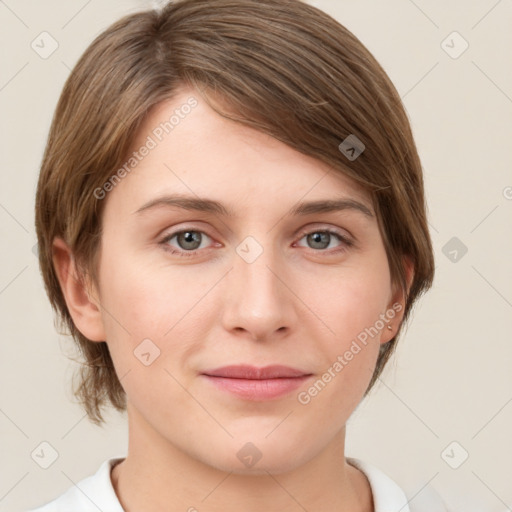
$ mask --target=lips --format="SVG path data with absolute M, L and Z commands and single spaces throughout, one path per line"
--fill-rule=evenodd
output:
M 275 365 L 259 368 L 247 365 L 233 365 L 206 371 L 202 373 L 209 376 L 239 379 L 244 379 L 257 380 L 281 378 L 289 378 L 300 377 L 311 374 L 298 369 L 281 365 Z
M 235 365 L 204 371 L 202 376 L 217 389 L 245 400 L 262 401 L 277 399 L 289 394 L 310 378 L 312 374 L 298 369 L 280 365 L 276 365 L 259 368 L 247 365 Z

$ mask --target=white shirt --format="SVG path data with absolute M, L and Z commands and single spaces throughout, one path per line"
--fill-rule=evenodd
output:
M 118 462 L 122 461 L 124 457 L 116 457 L 103 462 L 95 474 L 82 480 L 75 486 L 70 488 L 61 496 L 47 504 L 27 512 L 99 512 L 125 512 L 118 499 L 111 481 L 111 469 Z M 400 487 L 377 467 L 358 459 L 346 457 L 347 462 L 361 470 L 366 476 L 370 484 L 373 497 L 375 512 L 447 512 L 446 508 L 439 496 L 434 493 L 420 493 L 412 499 L 407 497 Z

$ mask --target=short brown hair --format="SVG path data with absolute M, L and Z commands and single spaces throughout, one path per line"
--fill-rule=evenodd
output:
M 51 304 L 77 343 L 85 360 L 80 369 L 80 383 L 74 391 L 92 422 L 102 424 L 102 408 L 109 403 L 120 411 L 126 410 L 126 396 L 113 367 L 107 344 L 90 341 L 75 328 L 61 291 L 52 259 L 52 241 L 61 236 L 72 249 L 76 262 L 94 279 L 104 201 L 98 200 L 93 192 L 104 184 L 125 160 L 136 133 L 151 108 L 173 96 L 181 85 L 193 86 L 219 114 L 272 136 L 304 154 L 326 163 L 334 170 L 356 181 L 372 198 L 388 259 L 393 284 L 407 290 L 403 256 L 407 255 L 414 264 L 414 276 L 405 305 L 404 322 L 417 298 L 433 284 L 434 260 L 426 215 L 422 169 L 406 114 L 397 91 L 377 61 L 352 33 L 325 13 L 299 0 L 183 0 L 169 3 L 162 9 L 130 14 L 110 26 L 91 43 L 67 78 L 53 119 L 39 177 L 36 200 L 36 221 L 40 266 Z M 371 389 L 396 345 L 401 326 L 393 340 L 381 346 L 375 371 L 366 393 Z M 339 149 L 340 143 L 352 135 L 366 146 L 358 158 L 351 159 Z M 213 98 L 223 98 L 224 109 Z

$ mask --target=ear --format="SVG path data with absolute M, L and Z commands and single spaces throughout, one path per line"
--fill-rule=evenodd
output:
M 80 274 L 71 251 L 67 244 L 61 238 L 56 238 L 53 243 L 53 262 L 66 303 L 74 324 L 79 331 L 88 339 L 92 341 L 105 341 L 106 338 L 101 311 L 101 307 L 95 290 L 91 283 L 87 282 L 85 276 Z
M 408 294 L 411 287 L 414 276 L 414 265 L 410 257 L 404 255 L 404 266 L 406 277 L 407 290 L 405 291 L 399 284 L 395 284 L 391 300 L 389 303 L 385 314 L 388 321 L 381 334 L 381 344 L 385 344 L 395 337 L 402 322 L 405 311 L 406 293 Z M 392 312 L 394 312 L 394 315 L 391 319 Z M 389 325 L 391 329 L 388 328 Z

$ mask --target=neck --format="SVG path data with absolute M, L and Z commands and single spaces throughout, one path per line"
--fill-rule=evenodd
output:
M 224 471 L 180 449 L 161 436 L 142 421 L 130 421 L 128 456 L 112 470 L 112 484 L 120 502 L 126 512 L 141 510 L 152 512 L 163 510 L 170 512 L 200 512 L 207 509 L 212 512 L 227 512 L 243 510 L 247 512 L 274 511 L 321 510 L 336 512 L 374 512 L 373 501 L 369 484 L 364 474 L 346 462 L 344 454 L 345 428 L 337 434 L 325 448 L 312 459 L 289 465 L 285 471 L 261 469 L 244 473 L 239 470 Z M 133 411 L 129 410 L 129 419 L 135 420 Z

